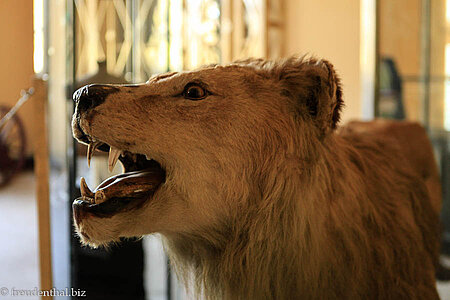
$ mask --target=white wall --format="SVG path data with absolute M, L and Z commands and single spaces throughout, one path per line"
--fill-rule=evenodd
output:
M 342 117 L 343 122 L 356 118 L 361 118 L 361 112 L 360 59 L 360 0 L 285 0 L 286 14 L 286 55 L 299 54 L 308 54 L 327 59 L 333 63 L 343 82 L 345 106 Z

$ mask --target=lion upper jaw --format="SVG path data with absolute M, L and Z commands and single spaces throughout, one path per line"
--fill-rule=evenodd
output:
M 109 172 L 112 172 L 118 160 L 119 156 L 123 154 L 123 151 L 111 146 L 110 147 L 108 159 L 108 168 Z M 90 162 L 94 153 L 98 146 L 100 146 L 102 143 L 98 141 L 96 141 L 88 143 L 87 156 L 88 167 L 89 165 L 90 167 Z

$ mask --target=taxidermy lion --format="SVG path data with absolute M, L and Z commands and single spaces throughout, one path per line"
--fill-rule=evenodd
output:
M 417 124 L 376 121 L 368 124 L 357 122 L 336 131 L 343 102 L 340 82 L 331 63 L 325 60 L 292 57 L 281 61 L 245 60 L 223 66 L 215 65 L 188 72 L 170 73 L 153 77 L 143 85 L 89 85 L 78 90 L 73 96 L 77 104 L 72 125 L 75 138 L 88 145 L 88 161 L 96 150 L 109 152 L 109 168 L 121 161 L 126 173 L 109 178 L 92 191 L 81 181 L 82 196 L 73 202 L 75 226 L 82 243 L 93 247 L 104 246 L 121 238 L 160 233 L 178 274 L 188 282 L 194 278 L 197 297 L 218 299 L 438 299 L 435 283 L 435 266 L 438 258 L 440 197 L 435 191 L 439 182 L 430 144 L 423 129 Z

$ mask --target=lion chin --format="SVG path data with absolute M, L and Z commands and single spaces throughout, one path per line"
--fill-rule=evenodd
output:
M 80 142 L 88 145 L 88 163 L 96 151 L 109 152 L 108 166 L 111 170 L 120 160 L 125 173 L 108 178 L 92 191 L 81 178 L 81 197 L 73 201 L 74 224 L 82 244 L 95 248 L 118 242 L 123 238 L 160 233 L 179 277 L 188 284 L 194 282 L 193 290 L 206 299 L 437 299 L 435 272 L 439 249 L 440 182 L 430 143 L 423 128 L 415 123 L 389 121 L 357 122 L 338 128 L 343 99 L 341 83 L 331 63 L 325 60 L 294 57 L 275 62 L 258 59 L 249 59 L 222 66 L 214 65 L 187 72 L 176 72 L 155 76 L 143 85 L 88 85 L 75 92 L 76 109 L 72 121 L 73 135 Z

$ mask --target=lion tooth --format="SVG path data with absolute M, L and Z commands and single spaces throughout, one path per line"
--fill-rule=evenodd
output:
M 149 155 L 145 155 L 146 159 L 148 160 L 152 160 L 152 159 Z
M 93 142 L 88 144 L 87 155 L 87 159 L 88 167 L 90 167 L 90 162 L 95 150 L 101 143 L 99 142 Z
M 121 153 L 121 150 L 118 149 L 111 146 L 110 148 L 108 162 L 108 166 L 109 172 L 113 172 L 112 171 L 114 168 Z
M 83 197 L 94 198 L 94 193 L 91 191 L 86 183 L 85 179 L 82 177 L 81 176 L 80 184 L 80 188 L 81 194 Z

